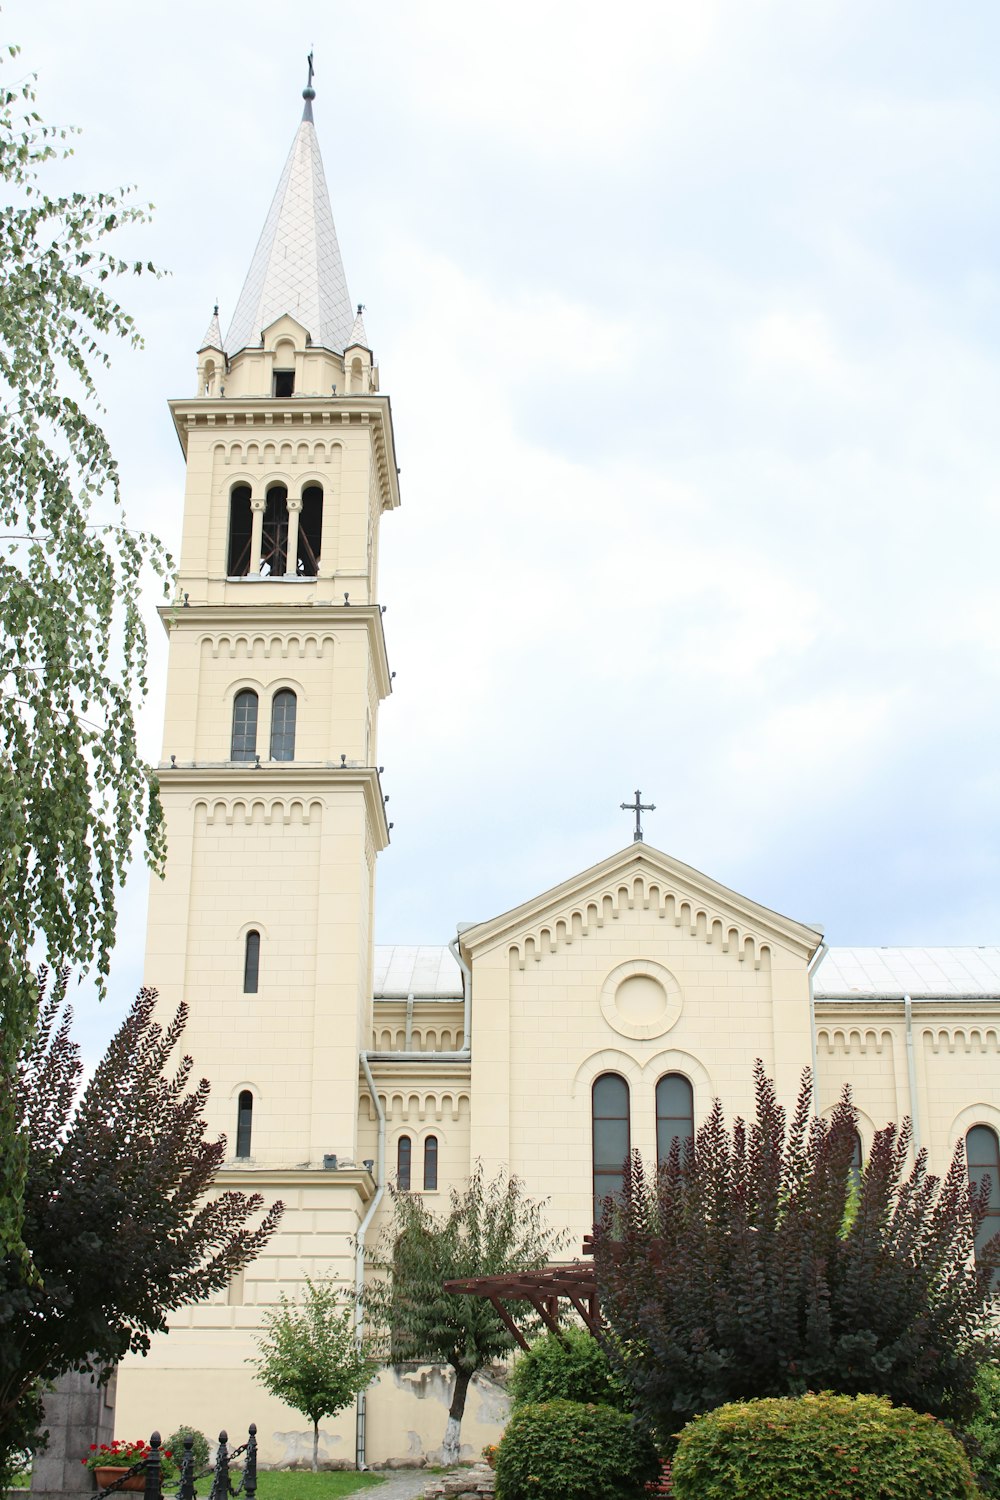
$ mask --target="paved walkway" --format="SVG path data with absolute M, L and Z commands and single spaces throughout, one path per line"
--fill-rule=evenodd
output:
M 362 1493 L 371 1495 L 372 1500 L 415 1500 L 422 1495 L 424 1490 L 433 1480 L 444 1477 L 438 1474 L 430 1474 L 425 1471 L 396 1472 L 390 1471 L 380 1471 L 380 1477 L 385 1478 L 385 1483 Z

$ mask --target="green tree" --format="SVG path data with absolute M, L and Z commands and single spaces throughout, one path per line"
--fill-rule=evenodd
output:
M 975 1264 L 974 1232 L 985 1216 L 990 1185 L 970 1187 L 961 1144 L 943 1181 L 928 1173 L 923 1151 L 907 1173 L 911 1126 L 889 1125 L 877 1133 L 859 1184 L 851 1185 L 856 1116 L 848 1088 L 829 1118 L 812 1118 L 808 1071 L 789 1122 L 759 1061 L 756 1066 L 756 1118 L 748 1129 L 740 1119 L 727 1132 L 718 1100 L 684 1157 L 676 1143 L 667 1164 L 651 1177 L 633 1155 L 620 1204 L 609 1207 L 594 1236 L 595 1267 L 612 1365 L 632 1389 L 636 1410 L 663 1440 L 690 1418 L 727 1402 L 816 1391 L 886 1395 L 895 1403 L 961 1422 L 975 1410 L 977 1369 L 998 1350 L 990 1280 L 1000 1257 L 999 1235 Z
M 20 1062 L 15 1092 L 15 1121 L 30 1147 L 24 1209 L 24 1235 L 32 1266 L 14 1251 L 0 1259 L 0 1489 L 12 1456 L 34 1444 L 40 1418 L 39 1383 L 71 1369 L 104 1370 L 130 1351 L 145 1352 L 152 1333 L 166 1329 L 168 1312 L 224 1288 L 270 1239 L 283 1210 L 277 1202 L 258 1220 L 263 1197 L 236 1192 L 212 1193 L 215 1175 L 225 1156 L 225 1139 L 206 1139 L 207 1081 L 190 1088 L 191 1058 L 170 1064 L 187 1016 L 183 1005 L 168 1026 L 154 1023 L 156 992 L 143 989 L 85 1087 L 79 1046 L 70 1039 L 71 1011 L 64 1003 L 68 970 L 48 994 L 45 972 L 40 976 L 42 1000 L 37 1026 Z
M 126 192 L 49 196 L 39 182 L 46 165 L 69 154 L 68 131 L 45 126 L 35 111 L 34 79 L 0 88 L 0 177 L 8 190 L 0 207 L 0 890 L 0 1249 L 23 1248 L 20 1229 L 28 1143 L 14 1128 L 14 1075 L 37 1012 L 38 993 L 29 959 L 40 951 L 52 961 L 94 966 L 103 989 L 115 933 L 115 885 L 123 880 L 137 835 L 155 866 L 164 854 L 155 780 L 137 754 L 134 711 L 146 691 L 146 635 L 139 605 L 141 573 L 149 565 L 165 579 L 170 564 L 159 543 L 125 525 L 118 467 L 101 426 L 93 370 L 108 363 L 107 340 L 141 344 L 133 321 L 112 294 L 115 279 L 154 267 L 114 256 L 101 246 L 107 235 L 147 217 Z
M 306 1276 L 304 1300 L 297 1305 L 282 1294 L 279 1307 L 264 1317 L 264 1336 L 259 1340 L 259 1356 L 250 1360 L 266 1390 L 309 1418 L 313 1426 L 312 1471 L 318 1471 L 319 1423 L 323 1418 L 332 1416 L 352 1402 L 371 1380 L 379 1364 L 358 1337 L 353 1304 L 344 1301 L 336 1284 L 329 1280 L 314 1282 Z
M 421 1360 L 445 1363 L 454 1370 L 455 1383 L 441 1454 L 444 1463 L 456 1463 L 460 1454 L 460 1430 L 470 1381 L 479 1370 L 507 1357 L 516 1344 L 509 1329 L 487 1299 L 444 1292 L 445 1281 L 531 1270 L 544 1266 L 563 1239 L 543 1225 L 543 1205 L 527 1197 L 518 1178 L 502 1173 L 488 1181 L 478 1163 L 465 1190 L 451 1189 L 449 1213 L 436 1216 L 419 1196 L 390 1188 L 393 1213 L 369 1261 L 381 1275 L 365 1290 L 370 1318 L 387 1342 L 387 1355 L 392 1361 Z M 535 1315 L 518 1316 L 515 1303 L 510 1310 L 524 1333 L 537 1331 Z

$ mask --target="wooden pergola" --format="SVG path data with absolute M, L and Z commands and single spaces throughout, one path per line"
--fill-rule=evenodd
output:
M 594 1265 L 576 1261 L 553 1264 L 531 1271 L 446 1281 L 443 1285 L 446 1292 L 487 1298 L 521 1348 L 526 1350 L 530 1347 L 503 1303 L 513 1301 L 527 1301 L 549 1330 L 560 1337 L 559 1300 L 565 1297 L 594 1337 L 599 1337 L 601 1328 Z M 589 1237 L 584 1246 L 584 1254 L 590 1254 Z

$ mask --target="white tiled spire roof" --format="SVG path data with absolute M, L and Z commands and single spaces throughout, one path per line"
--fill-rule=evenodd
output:
M 342 352 L 350 339 L 355 314 L 348 292 L 309 98 L 283 171 L 225 341 L 225 351 L 231 355 L 246 347 L 259 345 L 262 331 L 283 314 L 289 314 L 305 327 L 313 342 Z
M 365 349 L 369 348 L 363 317 L 363 306 L 359 303 L 347 347 L 359 346 Z
M 199 347 L 199 352 L 206 349 L 223 350 L 222 338 L 218 315 L 218 304 L 214 308 L 212 317 Z

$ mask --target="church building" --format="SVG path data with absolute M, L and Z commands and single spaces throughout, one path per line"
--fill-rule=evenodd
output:
M 759 1056 L 789 1104 L 805 1067 L 814 1068 L 818 1110 L 829 1110 L 848 1081 L 858 1104 L 861 1158 L 879 1125 L 908 1115 L 937 1172 L 965 1137 L 975 1178 L 994 1172 L 995 1230 L 1000 1224 L 1000 948 L 828 948 L 822 931 L 731 890 L 637 837 L 624 848 L 512 909 L 459 929 L 446 946 L 374 947 L 375 862 L 391 839 L 378 767 L 379 707 L 392 690 L 377 578 L 382 524 L 401 503 L 392 413 L 359 309 L 350 302 L 307 87 L 304 111 L 226 335 L 214 315 L 197 354 L 196 392 L 169 404 L 187 470 L 177 600 L 160 612 L 170 647 L 160 788 L 169 843 L 166 880 L 151 882 L 145 976 L 169 1013 L 183 999 L 191 1010 L 184 1046 L 211 1084 L 210 1127 L 230 1144 L 220 1183 L 285 1201 L 285 1218 L 265 1253 L 215 1299 L 177 1313 L 146 1359 L 129 1357 L 118 1372 L 118 1433 L 191 1424 L 209 1433 L 258 1426 L 263 1462 L 289 1461 L 310 1452 L 309 1423 L 262 1390 L 249 1365 L 264 1311 L 310 1276 L 334 1275 L 354 1287 L 386 1213 L 389 1180 L 442 1210 L 475 1161 L 517 1174 L 576 1253 L 632 1147 L 650 1161 L 700 1125 L 717 1096 L 731 1115 L 753 1111 L 752 1064 Z M 388 1368 L 354 1409 L 322 1425 L 322 1457 L 336 1463 L 432 1458 L 443 1440 L 450 1380 L 433 1366 Z M 471 1454 L 498 1437 L 506 1411 L 502 1386 L 484 1377 L 471 1390 L 461 1437 Z

